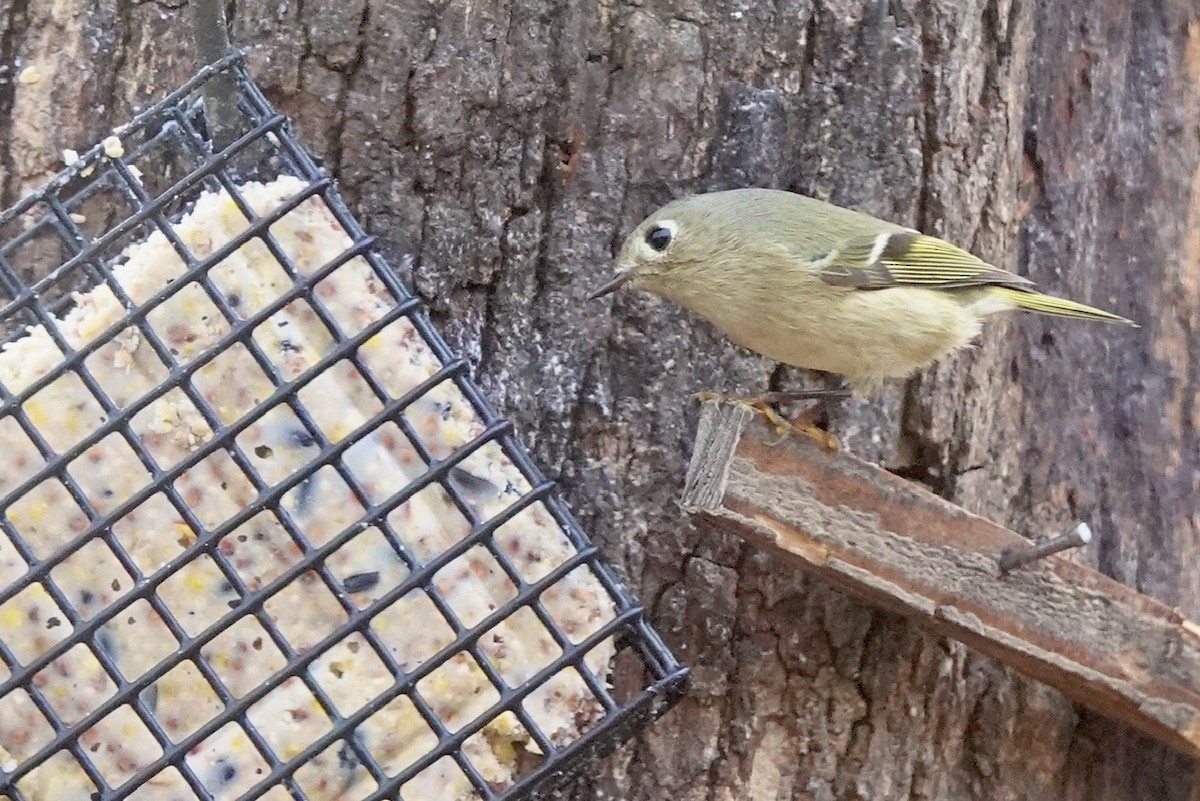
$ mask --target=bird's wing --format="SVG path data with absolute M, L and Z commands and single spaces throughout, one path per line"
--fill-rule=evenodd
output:
M 831 285 L 856 289 L 881 289 L 904 285 L 943 289 L 990 285 L 1003 286 L 1020 290 L 1030 290 L 1034 285 L 1028 279 L 990 265 L 967 252 L 940 239 L 911 231 L 894 231 L 867 237 L 858 237 L 851 239 L 812 264 L 824 282 Z

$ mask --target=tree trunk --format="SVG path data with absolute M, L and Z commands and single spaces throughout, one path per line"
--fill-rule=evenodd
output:
M 230 6 L 235 44 L 249 47 L 252 72 L 334 174 L 365 225 L 397 252 L 416 246 L 412 280 L 446 334 L 468 354 L 485 389 L 564 489 L 579 517 L 652 610 L 653 619 L 696 675 L 690 698 L 561 797 L 584 799 L 1099 799 L 1175 801 L 1200 797 L 1190 761 L 1117 725 L 1079 711 L 1055 692 L 805 577 L 727 535 L 693 528 L 676 507 L 702 389 L 741 392 L 820 381 L 747 354 L 688 313 L 650 297 L 621 294 L 610 302 L 583 299 L 608 273 L 613 247 L 644 214 L 680 193 L 750 184 L 795 189 L 945 236 L 1055 292 L 1112 309 L 1143 323 L 1134 331 L 1028 316 L 990 324 L 977 348 L 836 414 L 832 426 L 849 447 L 998 522 L 1038 535 L 1083 518 L 1099 532 L 1083 558 L 1138 589 L 1200 617 L 1199 410 L 1200 352 L 1200 10 L 1184 0 L 777 0 L 773 3 L 688 0 L 444 0 L 239 0 Z M 86 146 L 193 72 L 188 9 L 178 0 L 0 0 L 0 175 L 5 205 L 58 169 L 60 149 Z M 12 80 L 29 63 L 43 76 L 35 85 Z

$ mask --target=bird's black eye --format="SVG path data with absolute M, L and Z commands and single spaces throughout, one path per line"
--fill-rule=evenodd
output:
M 660 252 L 666 249 L 672 240 L 673 235 L 671 230 L 662 226 L 656 226 L 648 231 L 646 235 L 645 240 L 650 247 L 654 250 Z

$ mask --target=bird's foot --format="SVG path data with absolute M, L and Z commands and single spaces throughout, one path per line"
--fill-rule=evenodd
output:
M 823 389 L 791 392 L 771 392 L 748 398 L 740 398 L 709 391 L 697 392 L 696 399 L 702 403 L 714 400 L 736 404 L 749 408 L 762 415 L 780 437 L 768 445 L 776 446 L 792 435 L 803 435 L 809 437 L 828 450 L 837 451 L 840 444 L 835 436 L 817 426 L 814 419 L 819 407 L 814 407 L 802 412 L 794 421 L 788 421 L 773 407 L 775 403 L 803 400 L 827 400 L 848 397 L 850 391 L 841 389 Z
M 754 398 L 754 402 L 775 404 L 808 401 L 815 401 L 828 402 L 849 399 L 852 395 L 852 391 L 848 388 L 816 388 L 812 389 L 787 391 L 774 391 L 761 394 Z
M 837 436 L 817 426 L 815 420 L 817 410 L 815 407 L 806 410 L 788 424 L 791 431 L 811 438 L 828 451 L 835 452 L 839 450 L 840 446 Z

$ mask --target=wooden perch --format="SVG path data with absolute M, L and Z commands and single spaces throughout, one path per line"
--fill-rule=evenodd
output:
M 705 402 L 683 498 L 683 509 L 785 557 L 879 606 L 909 616 L 1065 693 L 1082 705 L 1122 721 L 1190 755 L 1200 757 L 1200 628 L 1172 609 L 1083 565 L 1055 556 L 1019 568 L 1001 578 L 996 559 L 1006 548 L 1028 546 L 1029 541 L 882 469 L 845 454 L 829 452 L 807 437 L 797 436 L 777 444 L 778 436 L 753 412 L 739 405 Z

